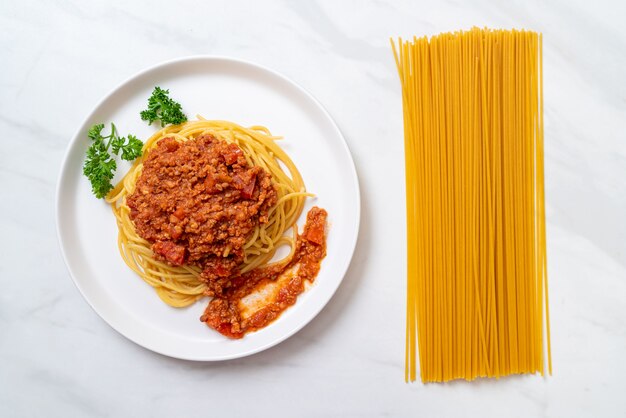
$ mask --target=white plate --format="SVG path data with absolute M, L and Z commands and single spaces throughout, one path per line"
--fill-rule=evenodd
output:
M 348 147 L 339 130 L 327 112 L 309 93 L 280 74 L 251 63 L 223 57 L 190 57 L 167 62 L 141 72 L 116 88 L 97 105 L 77 131 L 67 150 L 57 186 L 57 231 L 64 258 L 74 282 L 87 301 L 100 316 L 116 330 L 139 345 L 168 356 L 192 360 L 222 360 L 246 356 L 268 348 L 288 338 L 309 322 L 328 302 L 341 282 L 351 260 L 357 239 L 360 213 L 360 197 L 357 176 Z M 126 266 L 119 255 L 116 242 L 117 228 L 110 206 L 92 196 L 88 180 L 81 174 L 85 153 L 89 143 L 86 133 L 92 124 L 114 122 L 122 135 L 131 133 L 145 139 L 158 128 L 140 120 L 139 113 L 145 107 L 152 88 L 157 85 L 170 90 L 171 97 L 180 102 L 190 118 L 197 114 L 209 119 L 225 119 L 247 126 L 261 124 L 285 138 L 280 144 L 301 171 L 308 190 L 316 194 L 316 198 L 310 199 L 298 224 L 302 226 L 307 211 L 313 204 L 325 208 L 329 214 L 327 254 L 314 285 L 299 297 L 297 302 L 270 325 L 239 340 L 227 339 L 198 320 L 209 299 L 203 299 L 189 308 L 177 309 L 167 306 L 157 297 L 156 293 Z M 116 182 L 130 165 L 119 163 Z

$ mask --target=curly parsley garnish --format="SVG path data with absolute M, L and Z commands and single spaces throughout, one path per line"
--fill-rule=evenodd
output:
M 151 96 L 148 101 L 148 108 L 140 113 L 141 119 L 145 121 L 150 125 L 156 120 L 160 120 L 162 127 L 168 124 L 173 124 L 175 125 L 183 123 L 187 121 L 187 116 L 182 112 L 182 108 L 180 104 L 169 97 L 169 91 L 156 86 L 153 91 Z
M 118 136 L 115 125 L 111 122 L 111 133 L 107 136 L 103 136 L 102 132 L 104 128 L 104 124 L 97 124 L 92 126 L 88 131 L 87 135 L 93 142 L 87 151 L 87 156 L 83 168 L 83 173 L 90 181 L 92 187 L 92 191 L 97 198 L 104 198 L 113 187 L 112 182 L 117 165 L 115 159 L 109 154 L 109 149 L 117 156 L 121 150 L 121 157 L 123 160 L 132 161 L 142 155 L 143 142 L 133 135 L 128 135 L 128 138 Z

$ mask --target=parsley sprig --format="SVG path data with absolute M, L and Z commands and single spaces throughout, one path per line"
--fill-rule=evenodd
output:
M 157 120 L 161 120 L 161 126 L 163 127 L 168 124 L 173 124 L 175 125 L 183 123 L 187 121 L 187 117 L 182 111 L 182 106 L 168 96 L 169 90 L 162 89 L 156 85 L 148 101 L 148 108 L 140 113 L 141 119 L 145 121 L 150 125 Z
M 114 124 L 111 122 L 111 133 L 105 137 L 102 133 L 105 124 L 97 124 L 92 126 L 88 131 L 87 135 L 93 142 L 87 151 L 87 156 L 83 168 L 83 173 L 89 180 L 92 187 L 92 191 L 97 198 L 104 198 L 113 187 L 112 182 L 117 165 L 116 161 L 109 152 L 109 148 L 116 156 L 121 152 L 122 160 L 132 161 L 141 156 L 142 152 L 143 142 L 133 135 L 128 135 L 127 138 L 118 136 L 117 130 Z
M 132 161 L 142 155 L 143 142 L 134 136 L 120 137 L 114 124 L 112 122 L 110 135 L 103 136 L 104 124 L 93 125 L 86 134 L 93 142 L 87 151 L 87 155 L 83 167 L 83 173 L 90 181 L 93 194 L 98 198 L 104 198 L 113 188 L 112 182 L 117 166 L 116 160 L 109 152 L 121 156 L 122 160 Z M 187 117 L 182 111 L 182 106 L 168 96 L 169 91 L 156 86 L 153 91 L 148 101 L 148 108 L 140 113 L 141 118 L 150 124 L 159 119 L 162 127 L 168 124 L 180 124 L 187 121 Z

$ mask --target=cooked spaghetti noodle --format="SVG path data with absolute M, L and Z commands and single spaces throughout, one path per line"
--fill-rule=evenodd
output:
M 540 34 L 528 31 L 483 30 L 475 28 L 469 31 L 444 34 L 391 43 L 401 82 L 405 137 L 407 236 L 407 314 L 405 380 L 416 381 L 416 352 L 419 347 L 419 368 L 422 382 L 434 382 L 481 377 L 498 377 L 510 374 L 544 372 L 544 337 L 547 342 L 548 369 L 551 373 L 545 226 L 543 150 L 542 40 Z
M 172 138 L 182 143 L 208 134 L 228 143 L 235 144 L 242 150 L 248 165 L 261 167 L 269 172 L 277 193 L 277 202 L 269 209 L 267 222 L 258 224 L 247 239 L 244 248 L 244 257 L 239 269 L 239 273 L 245 273 L 268 263 L 281 245 L 290 245 L 291 253 L 277 263 L 287 263 L 293 255 L 295 247 L 296 222 L 302 211 L 307 194 L 301 175 L 289 157 L 275 142 L 279 137 L 273 136 L 267 128 L 261 126 L 243 127 L 231 122 L 205 120 L 199 116 L 199 120 L 163 128 L 147 140 L 143 149 L 143 156 L 135 161 L 130 170 L 109 194 L 106 199 L 112 206 L 119 227 L 118 246 L 125 263 L 147 283 L 154 287 L 159 297 L 167 304 L 176 307 L 188 306 L 203 296 L 207 286 L 200 276 L 203 268 L 192 264 L 177 266 L 155 258 L 150 242 L 139 236 L 131 219 L 126 199 L 135 189 L 146 155 L 163 139 Z M 293 230 L 291 236 L 285 234 L 291 227 Z M 227 247 L 224 255 L 228 255 Z

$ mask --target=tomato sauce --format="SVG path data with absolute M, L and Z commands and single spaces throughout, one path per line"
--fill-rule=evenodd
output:
M 294 255 L 290 261 L 281 265 L 272 265 L 256 269 L 232 279 L 230 287 L 212 299 L 201 318 L 206 324 L 226 336 L 232 338 L 242 338 L 246 333 L 263 328 L 279 317 L 282 312 L 295 303 L 298 297 L 305 289 L 305 282 L 313 283 L 319 271 L 321 262 L 326 254 L 326 235 L 325 231 L 327 212 L 323 209 L 314 206 L 309 212 L 302 234 L 298 236 Z M 257 298 L 254 294 L 261 294 Z

